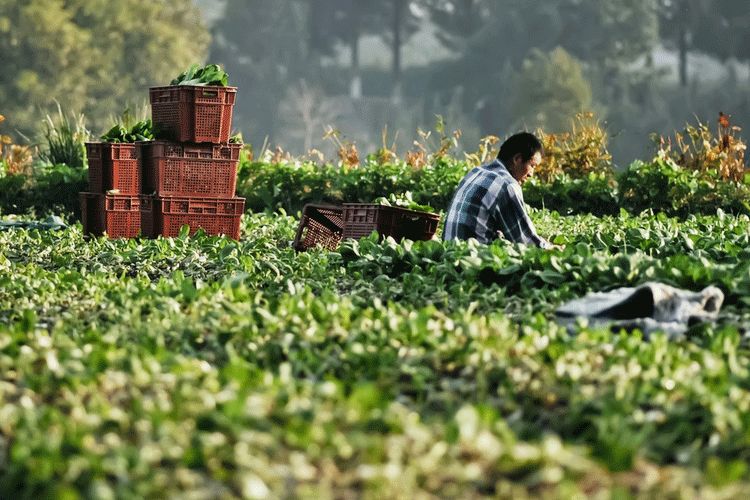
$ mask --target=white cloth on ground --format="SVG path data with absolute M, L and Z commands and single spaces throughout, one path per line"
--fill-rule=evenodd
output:
M 561 322 L 572 325 L 577 317 L 589 318 L 589 324 L 593 326 L 611 325 L 612 329 L 641 330 L 646 336 L 655 331 L 663 331 L 671 338 L 679 337 L 691 326 L 699 322 L 712 321 L 716 319 L 724 299 L 723 291 L 711 285 L 698 292 L 679 289 L 659 282 L 648 282 L 636 287 L 624 287 L 605 292 L 595 292 L 569 302 L 559 307 L 555 312 Z

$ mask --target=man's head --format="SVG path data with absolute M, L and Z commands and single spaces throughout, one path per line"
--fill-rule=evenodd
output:
M 497 158 L 503 163 L 511 174 L 518 182 L 522 183 L 532 174 L 534 169 L 542 161 L 543 148 L 539 139 L 533 134 L 527 132 L 523 132 L 512 135 L 502 144 Z

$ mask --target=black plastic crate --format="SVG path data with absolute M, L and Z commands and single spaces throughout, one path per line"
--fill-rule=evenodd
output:
M 344 224 L 343 237 L 357 239 L 370 235 L 374 231 L 384 237 L 390 236 L 397 240 L 406 239 L 415 240 L 428 240 L 432 238 L 437 230 L 440 218 L 438 214 L 410 210 L 403 208 L 374 204 L 344 203 L 343 218 Z
M 338 206 L 307 204 L 303 209 L 302 216 L 297 231 L 293 246 L 298 251 L 304 251 L 314 247 L 322 247 L 331 250 L 335 250 L 341 242 L 344 229 L 343 218 L 343 207 Z

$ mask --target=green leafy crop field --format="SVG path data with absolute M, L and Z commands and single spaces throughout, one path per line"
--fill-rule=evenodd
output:
M 80 225 L 61 231 L 14 230 L 0 233 L 0 496 L 7 498 L 79 497 L 230 498 L 305 497 L 309 498 L 550 497 L 742 497 L 750 494 L 750 359 L 746 330 L 750 322 L 750 218 L 723 214 L 672 219 L 666 216 L 563 216 L 540 210 L 532 212 L 540 233 L 568 246 L 564 251 L 547 252 L 498 242 L 489 247 L 469 243 L 348 241 L 336 252 L 314 251 L 297 255 L 290 246 L 298 220 L 284 215 L 246 215 L 240 242 L 202 235 L 158 240 L 83 240 Z M 586 293 L 655 280 L 693 290 L 715 284 L 727 297 L 716 325 L 696 325 L 681 339 L 589 328 L 581 322 L 571 332 L 555 323 L 552 312 L 562 303 Z

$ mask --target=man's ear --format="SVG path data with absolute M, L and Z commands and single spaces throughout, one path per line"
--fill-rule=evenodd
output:
M 518 165 L 523 163 L 523 155 L 520 153 L 516 153 L 512 158 L 512 163 L 514 167 Z

